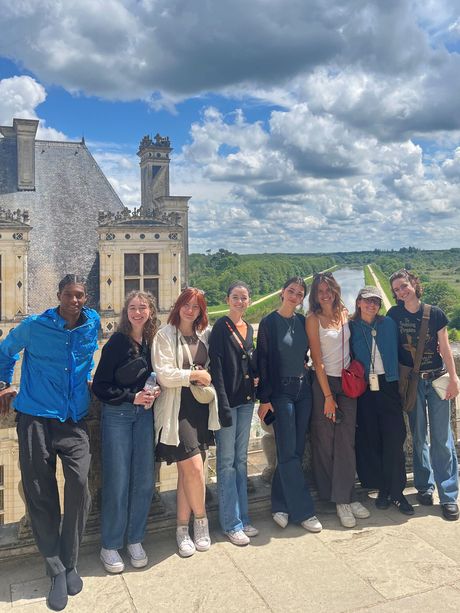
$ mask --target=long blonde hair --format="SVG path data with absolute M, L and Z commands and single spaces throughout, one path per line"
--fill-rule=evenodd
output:
M 135 297 L 146 302 L 149 308 L 150 314 L 148 319 L 143 328 L 142 334 L 143 340 L 150 349 L 154 337 L 159 327 L 159 321 L 157 317 L 157 313 L 155 303 L 155 299 L 152 293 L 135 290 L 132 291 L 126 296 L 123 308 L 121 313 L 120 320 L 117 330 L 131 338 L 132 326 L 128 317 L 128 307 L 130 303 Z M 137 351 L 137 345 L 133 342 L 133 345 Z

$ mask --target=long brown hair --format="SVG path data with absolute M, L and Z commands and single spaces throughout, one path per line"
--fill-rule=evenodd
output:
M 142 334 L 143 340 L 150 349 L 154 337 L 159 327 L 159 319 L 158 321 L 154 295 L 150 294 L 152 293 L 135 290 L 133 290 L 126 296 L 119 323 L 117 330 L 122 333 L 126 334 L 131 339 L 132 326 L 128 317 L 128 308 L 131 301 L 136 298 L 146 302 L 149 308 L 150 314 L 143 328 Z M 137 350 L 137 344 L 133 342 L 133 347 Z
M 180 323 L 180 310 L 185 304 L 189 303 L 192 298 L 196 296 L 197 303 L 200 309 L 200 313 L 193 323 L 193 330 L 203 331 L 208 326 L 207 307 L 207 303 L 203 291 L 193 287 L 185 288 L 177 299 L 173 306 L 168 318 L 168 323 L 179 329 Z
M 345 308 L 341 300 L 341 288 L 331 273 L 319 273 L 314 275 L 309 295 L 309 312 L 317 315 L 317 314 L 321 313 L 322 309 L 318 299 L 318 288 L 321 283 L 326 283 L 334 297 L 332 307 L 333 315 L 338 319 L 340 319 L 342 313 Z

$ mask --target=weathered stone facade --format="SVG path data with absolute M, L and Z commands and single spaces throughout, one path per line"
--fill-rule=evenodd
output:
M 167 313 L 188 280 L 188 197 L 170 196 L 169 171 L 171 147 L 168 137 L 143 137 L 138 152 L 141 174 L 141 201 L 138 208 L 132 211 L 125 207 L 92 156 L 83 139 L 80 143 L 36 140 L 37 120 L 14 119 L 12 126 L 0 126 L 0 340 L 27 314 L 40 312 L 55 305 L 58 281 L 67 273 L 83 274 L 88 280 L 90 305 L 101 312 L 103 338 L 107 337 L 116 329 L 126 293 L 135 288 L 152 291 L 156 296 L 161 319 L 165 320 Z M 0 523 L 16 522 L 25 513 L 21 495 L 17 445 L 13 415 L 0 419 Z M 92 473 L 92 488 L 96 500 L 100 475 L 97 450 L 99 427 L 95 402 L 90 425 L 95 452 Z M 16 368 L 13 383 L 19 383 L 20 362 Z

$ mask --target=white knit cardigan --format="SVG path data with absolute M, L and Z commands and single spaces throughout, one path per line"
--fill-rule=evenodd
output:
M 183 364 L 183 353 L 182 346 L 177 337 L 177 327 L 167 324 L 156 333 L 152 346 L 152 364 L 157 376 L 158 382 L 161 387 L 161 394 L 154 402 L 154 415 L 156 443 L 161 442 L 168 445 L 178 446 L 180 441 L 178 432 L 181 395 L 181 387 L 190 387 L 190 376 L 191 370 L 179 368 L 178 364 Z M 214 399 L 209 405 L 208 429 L 214 431 L 219 429 L 217 396 L 214 391 Z M 211 328 L 208 328 L 202 332 L 197 332 L 198 337 L 208 349 L 208 341 Z

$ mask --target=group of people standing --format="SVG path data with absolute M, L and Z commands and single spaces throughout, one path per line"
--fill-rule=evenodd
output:
M 390 278 L 397 304 L 384 317 L 378 314 L 383 301 L 380 289 L 367 285 L 357 294 L 355 312 L 350 316 L 342 302 L 340 288 L 331 273 L 318 273 L 312 280 L 307 318 L 297 312 L 308 291 L 302 277 L 292 277 L 282 286 L 280 307 L 261 320 L 255 350 L 254 329 L 243 317 L 250 302 L 250 288 L 241 280 L 232 284 L 227 291 L 228 314 L 209 327 L 204 292 L 195 288 L 184 289 L 171 309 L 166 325 L 160 328 L 153 296 L 142 291 L 131 292 L 126 298 L 118 329 L 104 346 L 91 388 L 101 402 L 102 463 L 101 560 L 107 572 L 118 573 L 125 569 L 120 551 L 125 545 L 132 567 L 141 568 L 149 562 L 142 544 L 153 494 L 155 459 L 178 466 L 176 543 L 181 557 L 208 550 L 211 544 L 205 501 L 205 465 L 207 448 L 215 444 L 220 527 L 232 544 L 246 546 L 258 533 L 249 518 L 247 486 L 247 453 L 255 400 L 259 399 L 258 417 L 274 427 L 277 461 L 271 488 L 272 519 L 283 529 L 291 522 L 313 533 L 322 529 L 302 466 L 307 435 L 310 430 L 313 475 L 320 499 L 334 503 L 340 523 L 348 529 L 371 514 L 354 496 L 356 471 L 363 487 L 379 490 L 375 505 L 382 510 L 392 505 L 408 516 L 415 511 L 404 495 L 406 481 L 404 446 L 406 430 L 398 389 L 398 364 L 413 365 L 423 313 L 418 277 L 403 269 Z M 89 509 L 87 478 L 90 463 L 89 440 L 84 418 L 88 408 L 92 357 L 97 345 L 99 316 L 86 306 L 87 292 L 84 278 L 69 274 L 59 283 L 58 307 L 22 321 L 0 345 L 0 413 L 5 413 L 17 391 L 10 385 L 19 351 L 24 350 L 20 390 L 15 400 L 22 480 L 33 532 L 51 578 L 48 605 L 56 611 L 65 608 L 69 596 L 81 591 L 83 583 L 76 568 L 79 544 Z M 447 336 L 447 318 L 439 308 L 432 307 L 420 370 L 416 406 L 408 416 L 413 438 L 414 478 L 419 503 L 431 505 L 436 485 L 445 519 L 458 520 L 458 469 L 448 401 L 459 394 L 460 386 Z M 363 364 L 368 387 L 358 399 L 347 397 L 342 386 L 342 370 L 348 366 L 352 356 Z M 63 527 L 55 474 L 57 455 L 62 461 L 65 479 Z M 446 370 L 451 377 L 444 400 L 437 396 L 431 383 Z M 155 371 L 158 385 L 146 385 Z

